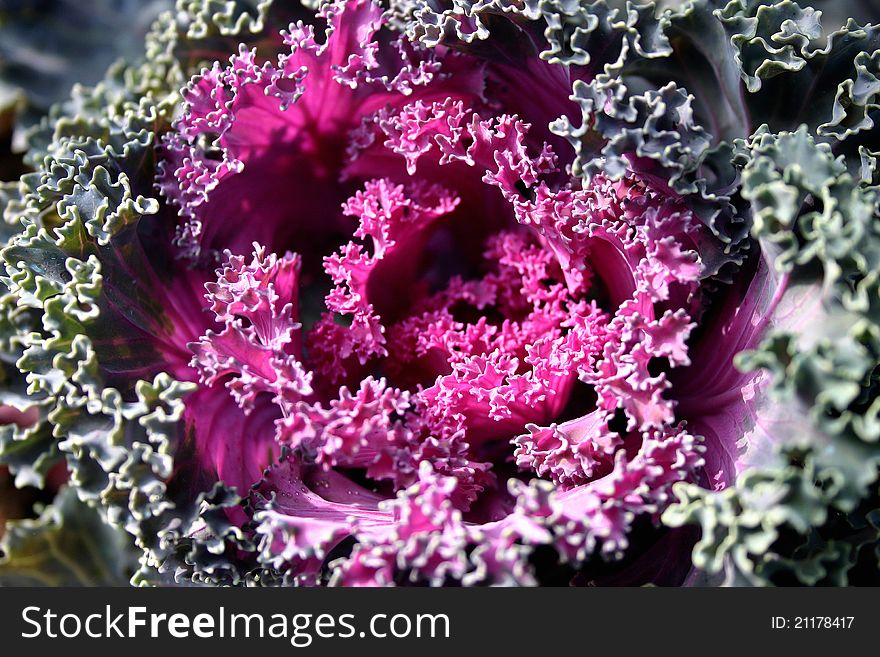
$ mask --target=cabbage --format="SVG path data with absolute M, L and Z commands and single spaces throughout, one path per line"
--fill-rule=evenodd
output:
M 131 546 L 118 545 L 120 577 L 130 549 L 141 557 L 135 584 L 302 585 L 807 584 L 869 581 L 877 573 L 880 344 L 875 130 L 880 56 L 877 28 L 850 21 L 838 31 L 823 31 L 820 12 L 791 3 L 690 2 L 668 8 L 549 1 L 406 2 L 357 0 L 278 6 L 271 2 L 181 2 L 153 24 L 143 61 L 114 67 L 95 88 L 79 87 L 29 134 L 28 173 L 3 187 L 5 312 L 0 331 L 4 363 L 0 457 L 21 484 L 59 488 L 57 469 L 68 472 L 57 504 L 4 559 L 10 567 L 47 533 L 80 526 L 57 519 L 65 513 L 125 531 Z

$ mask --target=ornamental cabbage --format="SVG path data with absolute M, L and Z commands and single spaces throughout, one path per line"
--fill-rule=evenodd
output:
M 78 87 L 29 133 L 24 176 L 0 189 L 5 226 L 0 457 L 19 485 L 60 492 L 41 520 L 11 527 L 0 578 L 51 532 L 108 531 L 112 576 L 144 584 L 284 585 L 825 584 L 871 581 L 878 574 L 880 431 L 880 246 L 874 117 L 880 108 L 880 28 L 851 19 L 838 31 L 823 30 L 821 12 L 789 2 L 692 1 L 666 8 L 631 3 L 532 1 L 379 2 L 375 0 L 222 3 L 184 2 L 155 21 L 142 63 L 116 65 L 95 88 Z

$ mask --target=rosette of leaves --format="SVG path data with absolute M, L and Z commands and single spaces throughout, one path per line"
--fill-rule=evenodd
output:
M 552 581 L 695 583 L 723 571 L 729 583 L 849 583 L 877 575 L 878 331 L 876 159 L 877 27 L 853 21 L 831 30 L 817 11 L 791 2 L 698 2 L 630 5 L 539 0 L 392 2 L 383 18 L 370 2 L 318 8 L 329 40 L 361 26 L 320 83 L 322 44 L 309 29 L 314 7 L 281 8 L 270 2 L 180 2 L 153 25 L 143 62 L 115 66 L 101 83 L 56 106 L 30 138 L 27 161 L 34 170 L 4 189 L 4 404 L 37 416 L 28 426 L 6 425 L 0 435 L 0 457 L 23 483 L 42 485 L 52 464 L 64 460 L 76 496 L 130 535 L 142 553 L 138 582 L 257 583 L 545 583 Z M 544 266 L 542 276 L 517 282 L 553 337 L 577 342 L 577 353 L 534 339 L 529 363 L 569 362 L 561 379 L 508 377 L 488 388 L 492 406 L 480 406 L 466 366 L 438 371 L 385 349 L 382 334 L 419 344 L 419 323 L 376 291 L 402 289 L 379 261 L 443 215 L 484 200 L 472 172 L 509 206 L 488 205 L 474 216 L 492 216 L 502 206 L 539 241 L 493 243 L 487 260 L 507 266 L 479 280 L 480 244 L 466 250 L 482 287 L 510 285 L 509 272 Z M 281 199 L 290 180 L 314 175 L 298 158 L 283 164 L 241 144 L 280 143 L 312 154 L 300 131 L 314 105 L 312 84 L 353 90 L 349 117 L 333 117 L 340 135 L 309 165 L 333 168 L 344 158 L 347 181 L 397 162 L 391 183 L 425 175 L 457 193 L 414 191 L 384 182 L 358 189 L 344 206 L 371 250 L 354 241 L 327 266 L 333 284 L 323 325 L 305 312 L 322 291 L 292 292 L 312 265 L 257 249 L 249 264 L 250 242 L 301 239 L 286 209 L 239 233 L 236 220 L 254 208 L 229 202 L 260 190 Z M 217 441 L 193 408 L 206 413 L 263 424 L 258 442 Z M 444 343 L 478 359 L 475 318 L 451 315 L 468 330 L 445 329 Z M 544 407 L 559 382 L 578 379 L 600 400 Z M 179 308 L 205 282 L 218 324 L 211 328 Z M 474 303 L 468 287 L 431 297 L 437 314 Z M 417 366 L 440 376 L 437 383 L 388 386 L 375 373 L 405 378 Z M 278 121 L 275 141 L 254 138 L 263 125 L 252 124 L 251 107 Z M 304 323 L 323 330 L 304 352 L 295 345 Z M 385 106 L 365 109 L 358 89 L 379 88 Z M 241 353 L 266 354 L 276 375 L 260 373 Z M 543 306 L 552 282 L 562 309 L 559 321 Z M 379 484 L 338 486 L 353 468 Z M 515 406 L 516 394 L 533 395 L 544 416 Z M 241 280 L 253 286 L 245 306 L 235 306 Z M 619 244 L 627 274 L 603 244 Z M 591 322 L 583 323 L 585 302 L 595 303 Z M 582 336 L 600 336 L 593 356 Z M 265 416 L 253 409 L 274 394 Z M 376 224 L 375 203 L 388 213 Z M 509 472 L 508 457 L 526 474 Z

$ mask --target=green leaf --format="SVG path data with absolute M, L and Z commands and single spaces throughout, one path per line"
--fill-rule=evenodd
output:
M 58 495 L 53 503 L 45 508 L 36 520 L 16 520 L 7 523 L 6 532 L 0 544 L 0 586 L 91 586 L 126 585 L 136 566 L 136 554 L 125 534 L 104 522 L 97 511 L 79 501 L 73 488 L 65 488 Z

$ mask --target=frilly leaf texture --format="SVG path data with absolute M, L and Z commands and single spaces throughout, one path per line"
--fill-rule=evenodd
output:
M 729 584 L 845 584 L 870 559 L 877 566 L 880 443 L 880 234 L 875 116 L 880 109 L 880 28 L 851 21 L 831 31 L 818 12 L 786 0 L 771 3 L 695 1 L 654 5 L 560 0 L 401 1 L 389 2 L 391 27 L 423 45 L 476 53 L 492 61 L 512 42 L 564 76 L 574 110 L 539 127 L 571 149 L 568 166 L 578 185 L 637 176 L 682 203 L 709 229 L 699 248 L 703 281 L 720 286 L 760 258 L 774 271 L 778 302 L 762 342 L 736 359 L 742 370 L 768 373 L 767 402 L 757 408 L 759 419 L 779 428 L 789 422 L 771 409 L 792 408 L 800 417 L 794 429 L 779 429 L 771 446 L 751 453 L 735 484 L 719 491 L 687 481 L 674 484 L 676 503 L 661 516 L 668 526 L 697 525 L 703 533 L 692 554 L 696 570 L 724 574 Z M 263 553 L 287 530 L 272 514 L 280 507 L 275 499 L 261 500 L 259 529 L 234 520 L 258 498 L 241 489 L 175 480 L 175 459 L 185 459 L 193 444 L 183 422 L 184 400 L 197 387 L 156 365 L 156 354 L 112 342 L 117 319 L 167 332 L 161 303 L 134 283 L 167 205 L 154 185 L 158 147 L 175 120 L 189 79 L 212 61 L 228 59 L 242 41 L 259 52 L 278 49 L 277 30 L 299 19 L 309 21 L 317 2 L 181 0 L 157 18 L 146 39 L 146 56 L 135 63 L 118 62 L 94 87 L 78 86 L 27 134 L 26 175 L 0 187 L 2 250 L 0 349 L 3 359 L 0 404 L 35 413 L 34 423 L 0 427 L 0 462 L 9 466 L 19 485 L 45 486 L 50 469 L 63 459 L 71 482 L 37 520 L 14 525 L 6 536 L 0 577 L 21 583 L 110 583 L 130 574 L 127 553 L 114 528 L 124 528 L 142 554 L 136 584 L 276 585 L 297 583 Z M 360 557 L 392 560 L 389 545 L 378 542 Z M 28 557 L 44 563 L 39 573 L 16 570 L 16 559 Z M 538 508 L 545 500 L 539 485 L 522 498 Z M 135 373 L 135 384 L 116 384 L 118 372 Z M 335 579 L 357 578 L 358 573 L 337 569 Z M 489 557 L 476 550 L 468 567 L 478 564 Z M 503 556 L 516 560 L 518 544 Z

